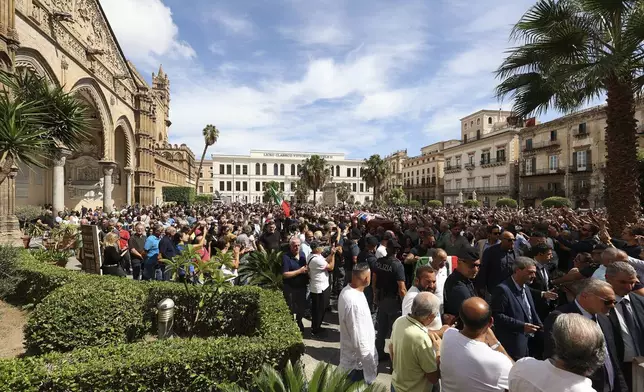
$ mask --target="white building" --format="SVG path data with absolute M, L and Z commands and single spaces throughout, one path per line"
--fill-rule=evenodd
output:
M 453 147 L 447 148 L 443 152 L 445 158 L 444 175 L 444 205 L 456 205 L 465 200 L 475 198 L 485 205 L 494 206 L 498 199 L 504 197 L 511 197 L 516 198 L 518 187 L 517 164 L 519 156 L 519 132 L 521 124 L 513 118 L 511 112 L 504 111 L 482 110 L 461 119 L 461 143 Z
M 286 200 L 293 200 L 295 190 L 295 183 L 299 178 L 299 168 L 306 158 L 317 155 L 326 160 L 331 176 L 331 182 L 336 183 L 346 182 L 351 185 L 353 199 L 363 204 L 372 198 L 372 189 L 368 188 L 361 177 L 361 167 L 364 161 L 357 159 L 347 159 L 343 153 L 317 153 L 282 151 L 251 150 L 249 155 L 212 155 L 213 175 L 213 182 L 214 190 L 218 192 L 222 198 L 234 201 L 247 203 L 254 202 L 261 202 L 264 192 L 264 186 L 267 182 L 274 181 L 278 182 Z M 322 191 L 317 191 L 318 202 L 322 201 Z M 312 200 L 314 192 L 310 191 L 309 200 Z

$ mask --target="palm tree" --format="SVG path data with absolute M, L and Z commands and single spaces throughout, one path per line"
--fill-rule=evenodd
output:
M 529 9 L 514 27 L 511 37 L 523 41 L 522 45 L 511 49 L 508 56 L 497 71 L 497 76 L 503 80 L 497 88 L 497 94 L 501 97 L 509 95 L 514 100 L 513 111 L 520 117 L 541 113 L 551 108 L 564 112 L 569 112 L 578 109 L 584 104 L 606 94 L 606 125 L 607 166 L 605 174 L 607 207 L 612 231 L 619 232 L 627 223 L 635 220 L 639 213 L 635 107 L 635 97 L 641 93 L 644 86 L 642 71 L 644 67 L 644 9 L 640 0 L 540 0 Z
M 345 182 L 336 185 L 336 194 L 337 198 L 340 202 L 344 203 L 348 200 L 351 195 L 351 185 Z
M 284 199 L 284 193 L 281 189 L 280 187 L 280 183 L 276 181 L 270 181 L 265 184 L 263 197 L 262 199 L 264 203 L 273 203 L 274 201 L 273 195 L 271 191 L 269 190 L 270 188 L 274 189 L 277 195 L 282 199 Z
M 309 191 L 308 185 L 306 183 L 303 179 L 298 179 L 295 183 L 295 190 L 294 194 L 295 198 L 298 202 L 305 203 L 307 202 Z
M 268 289 L 281 291 L 283 286 L 282 279 L 282 252 L 268 252 L 263 249 L 250 253 L 245 263 L 240 264 L 238 271 L 240 281 L 250 285 L 257 286 Z
M 0 167 L 9 167 L 21 164 L 43 168 L 48 167 L 48 159 L 62 147 L 75 151 L 89 136 L 89 122 L 87 107 L 71 93 L 65 92 L 62 87 L 53 86 L 44 78 L 28 70 L 21 70 L 13 74 L 0 72 L 0 84 L 4 84 L 8 88 L 0 90 Z M 7 174 L 1 174 L 0 185 L 4 180 Z
M 302 162 L 302 163 L 300 177 L 309 189 L 313 190 L 314 204 L 316 204 L 316 193 L 323 188 L 330 177 L 330 172 L 327 166 L 326 160 L 318 155 L 313 155 Z
M 358 382 L 354 382 L 348 377 L 347 373 L 325 362 L 320 362 L 316 367 L 310 380 L 307 380 L 302 363 L 298 362 L 293 366 L 289 360 L 282 374 L 269 365 L 264 365 L 259 375 L 255 378 L 254 383 L 253 391 L 262 392 L 355 392 L 359 391 L 368 392 L 385 392 L 387 388 L 377 384 L 366 385 L 364 381 Z M 225 392 L 246 392 L 246 390 L 238 386 L 223 386 Z
M 196 177 L 195 186 L 195 190 L 198 191 L 198 185 L 202 170 L 203 162 L 208 148 L 216 143 L 218 139 L 219 135 L 219 130 L 213 125 L 209 124 L 203 129 L 202 133 L 204 138 L 205 145 L 200 162 L 198 172 Z
M 381 158 L 379 154 L 374 154 L 364 161 L 364 165 L 361 171 L 362 172 L 361 176 L 367 185 L 369 187 L 373 187 L 373 198 L 374 202 L 378 199 L 380 188 L 386 179 L 389 169 L 389 167 L 386 162 Z

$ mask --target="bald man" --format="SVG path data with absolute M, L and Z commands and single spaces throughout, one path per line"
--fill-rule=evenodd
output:
M 462 303 L 459 315 L 464 325 L 462 332 L 452 328 L 444 332 L 440 353 L 440 372 L 443 392 L 451 392 L 474 391 L 480 392 L 489 391 L 497 391 L 509 389 L 508 376 L 514 363 L 494 334 L 491 328 L 493 321 L 491 310 L 488 304 L 482 298 L 472 297 Z
M 489 298 L 490 294 L 495 287 L 512 275 L 513 271 L 513 266 L 517 256 L 514 249 L 515 235 L 509 231 L 504 231 L 500 237 L 500 243 L 492 246 L 485 250 L 481 257 L 481 268 L 475 280 L 475 286 L 480 296 Z

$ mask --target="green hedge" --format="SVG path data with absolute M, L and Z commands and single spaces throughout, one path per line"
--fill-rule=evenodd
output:
M 25 340 L 27 351 L 34 354 L 39 354 L 54 351 L 63 352 L 89 346 L 100 346 L 137 341 L 142 338 L 149 329 L 144 320 L 147 293 L 144 287 L 136 282 L 116 277 L 94 275 L 60 287 L 42 301 L 31 314 L 25 329 Z
M 504 207 L 517 208 L 518 204 L 516 200 L 509 198 L 499 198 L 496 203 L 496 207 Z
M 81 348 L 66 353 L 56 352 L 20 359 L 0 360 L 0 392 L 73 391 L 213 391 L 221 384 L 236 383 L 247 388 L 266 363 L 282 370 L 288 361 L 297 361 L 304 352 L 302 337 L 281 294 L 255 287 L 233 287 L 214 298 L 202 315 L 195 331 L 198 336 L 221 336 L 203 338 L 175 339 L 153 342 L 124 343 L 140 337 L 143 332 L 153 332 L 156 302 L 169 296 L 175 300 L 175 331 L 180 337 L 184 334 L 188 319 L 194 316 L 194 309 L 180 284 L 163 282 L 145 283 L 111 277 L 89 275 L 35 262 L 28 253 L 23 252 L 16 263 L 7 262 L 21 278 L 21 284 L 14 286 L 18 290 L 27 290 L 27 280 L 43 283 L 46 288 L 11 294 L 17 298 L 30 299 L 32 304 L 40 302 L 27 326 L 28 346 L 46 351 L 95 344 L 105 346 Z M 113 307 L 113 311 L 106 310 L 105 305 Z
M 556 197 L 550 197 L 545 199 L 541 202 L 541 206 L 545 208 L 556 207 L 560 208 L 561 207 L 571 207 L 572 205 L 571 201 L 568 199 L 564 197 L 558 197 L 554 196 Z
M 431 208 L 441 208 L 443 205 L 443 203 L 439 200 L 429 200 L 426 205 Z
M 480 207 L 481 204 L 479 200 L 466 200 L 463 202 L 463 206 L 469 208 L 475 208 Z
M 162 187 L 163 202 L 174 202 L 186 204 L 190 204 L 194 203 L 196 192 L 193 187 Z
M 211 194 L 199 194 L 195 196 L 195 203 L 202 203 L 210 205 L 213 201 L 213 195 Z

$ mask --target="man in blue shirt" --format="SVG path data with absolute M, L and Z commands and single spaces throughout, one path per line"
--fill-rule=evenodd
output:
M 145 262 L 144 263 L 143 280 L 152 280 L 155 276 L 155 271 L 158 265 L 159 245 L 161 234 L 164 228 L 160 225 L 155 226 L 151 235 L 147 237 L 144 247 L 146 254 Z
M 170 260 L 174 258 L 178 253 L 177 249 L 174 243 L 174 237 L 176 234 L 176 227 L 168 227 L 165 232 L 165 236 L 162 237 L 159 242 L 158 247 L 161 258 Z M 165 271 L 165 266 L 162 262 L 158 268 L 155 272 L 155 276 L 156 280 L 164 280 L 168 281 L 171 279 L 171 275 L 170 271 Z

